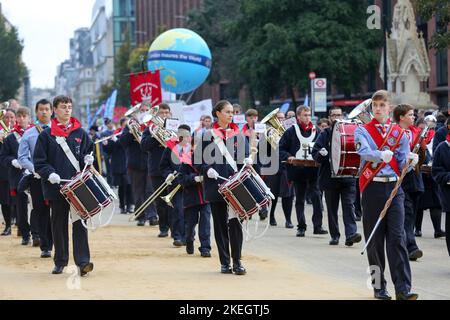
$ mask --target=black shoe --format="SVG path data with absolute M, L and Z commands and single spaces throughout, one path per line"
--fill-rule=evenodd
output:
M 434 238 L 438 239 L 437 238 L 445 237 L 446 236 L 446 232 L 445 232 L 441 230 L 442 231 L 435 232 L 434 237 Z
M 317 235 L 321 235 L 328 234 L 328 231 L 324 229 L 321 226 L 320 228 L 316 228 L 313 233 L 313 234 Z
M 246 274 L 246 270 L 242 265 L 240 261 L 235 262 L 237 263 L 233 263 L 233 266 L 232 271 L 237 275 L 244 275 Z
M 298 230 L 297 231 L 296 236 L 299 237 L 305 237 L 305 230 L 301 229 L 300 229 Z
M 30 241 L 30 239 L 28 238 L 23 238 L 21 243 L 24 247 L 25 246 L 29 245 Z
M 0 235 L 3 236 L 7 236 L 11 235 L 11 227 L 6 227 L 2 233 Z
M 232 274 L 232 270 L 230 266 L 231 265 L 221 265 L 221 273 L 226 274 Z
M 415 236 L 418 237 L 422 237 L 422 231 L 420 230 L 415 230 Z
M 275 219 L 271 219 L 270 221 L 270 225 L 273 226 L 277 226 L 277 223 Z
M 93 271 L 94 266 L 92 262 L 88 263 L 80 267 L 80 274 L 81 276 L 85 276 L 88 273 L 92 271 Z
M 53 270 L 52 269 L 52 274 L 59 274 L 63 273 L 64 267 L 65 266 L 55 266 Z
M 40 239 L 33 239 L 32 244 L 33 247 L 40 247 L 41 244 Z
M 145 226 L 145 221 L 138 221 L 137 224 L 137 226 Z
M 42 250 L 40 257 L 43 258 L 51 258 L 51 251 L 45 250 L 43 252 Z
M 168 232 L 166 231 L 161 231 L 158 236 L 159 238 L 163 238 L 168 237 Z
M 418 298 L 418 294 L 414 293 L 400 293 L 396 295 L 396 300 L 417 300 Z
M 423 252 L 419 249 L 417 249 L 413 251 L 409 254 L 409 260 L 411 261 L 415 261 L 423 256 Z
M 288 220 L 285 224 L 285 228 L 292 229 L 294 228 L 294 225 L 289 221 Z
M 201 257 L 211 257 L 211 253 L 208 251 L 202 251 L 201 253 Z
M 355 243 L 359 243 L 362 239 L 362 238 L 361 234 L 357 233 L 355 233 L 355 234 L 346 239 L 345 244 L 347 246 L 351 246 Z
M 187 254 L 194 254 L 194 243 L 192 242 L 186 242 L 186 250 Z
M 181 247 L 183 246 L 183 242 L 180 240 L 175 240 L 173 243 L 174 246 L 177 247 Z
M 374 298 L 381 300 L 391 300 L 392 298 L 389 294 L 387 290 L 385 289 L 375 289 L 374 292 Z
M 335 237 L 337 238 L 333 238 L 329 241 L 329 245 L 338 245 L 339 243 L 339 238 Z
M 159 225 L 159 220 L 156 218 L 150 218 L 149 222 L 150 226 L 154 226 Z

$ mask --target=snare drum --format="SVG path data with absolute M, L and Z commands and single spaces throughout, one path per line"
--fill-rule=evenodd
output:
M 354 137 L 354 133 L 358 125 L 358 123 L 341 121 L 336 121 L 332 128 L 331 147 L 330 161 L 332 176 L 335 177 L 358 177 L 360 161 L 360 156 L 357 154 Z
M 71 181 L 65 184 L 60 191 L 69 204 L 74 208 L 79 216 L 84 220 L 88 219 L 99 213 L 113 202 L 113 199 L 117 198 L 103 177 L 98 172 L 89 169 L 79 173 L 71 179 Z
M 218 190 L 225 200 L 232 208 L 239 217 L 241 219 L 246 219 L 258 212 L 261 208 L 268 207 L 271 203 L 271 199 L 273 196 L 267 186 L 252 168 L 246 167 L 244 169 L 230 177 L 230 179 L 221 185 Z

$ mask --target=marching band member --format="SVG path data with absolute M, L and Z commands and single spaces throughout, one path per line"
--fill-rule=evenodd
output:
M 160 144 L 156 138 L 152 136 L 148 126 L 143 133 L 140 147 L 143 152 L 148 152 L 148 170 L 147 174 L 151 183 L 153 190 L 157 190 L 164 182 L 160 168 L 161 157 L 165 149 L 165 147 Z M 159 217 L 159 228 L 160 232 L 158 237 L 167 237 L 170 226 L 169 209 L 166 203 L 159 197 L 155 200 L 156 204 L 156 210 Z M 170 106 L 164 103 L 159 105 L 158 114 L 159 117 L 164 120 L 170 117 Z M 166 195 L 164 192 L 162 195 Z
M 370 122 L 355 129 L 355 142 L 357 151 L 361 158 L 360 190 L 362 194 L 363 224 L 366 241 L 371 233 L 387 200 L 396 184 L 399 175 L 406 163 L 407 159 L 411 159 L 414 166 L 417 162 L 417 157 L 410 155 L 410 149 L 408 139 L 400 126 L 390 123 L 389 114 L 390 108 L 387 91 L 382 90 L 376 92 L 372 98 L 372 111 L 375 118 Z M 385 239 L 386 243 L 386 249 L 392 280 L 395 287 L 397 300 L 414 300 L 418 298 L 417 294 L 411 293 L 411 272 L 406 244 L 404 228 L 404 193 L 401 187 L 393 200 L 387 214 L 381 222 L 373 237 L 372 241 L 367 248 L 367 253 L 369 264 L 372 269 L 375 282 L 374 289 L 374 298 L 385 300 L 392 299 L 386 288 L 386 281 L 384 276 L 385 262 Z
M 114 185 L 113 182 L 113 177 L 111 165 L 111 159 L 112 155 L 105 152 L 105 150 L 102 150 L 102 154 L 104 158 L 105 168 L 106 166 L 106 171 L 107 183 L 110 185 Z M 105 117 L 104 121 L 105 129 L 100 135 L 101 139 L 112 135 L 115 133 L 115 126 L 111 119 Z
M 434 154 L 432 169 L 432 175 L 435 180 L 439 186 L 440 197 L 442 209 L 446 212 L 446 222 L 445 226 L 446 234 L 446 242 L 449 255 L 450 255 L 450 132 L 446 136 L 446 140 L 442 142 L 438 145 Z M 450 116 L 446 121 L 446 125 L 449 130 L 450 131 Z
M 86 132 L 82 129 L 81 124 L 76 118 L 72 117 L 72 99 L 66 96 L 56 96 L 53 103 L 55 117 L 52 121 L 51 128 L 47 128 L 39 135 L 34 152 L 34 165 L 35 171 L 42 179 L 44 198 L 50 202 L 51 210 L 51 222 L 55 253 L 54 258 L 55 266 L 51 274 L 61 274 L 68 263 L 69 258 L 68 241 L 68 226 L 70 206 L 60 192 L 61 179 L 70 179 L 86 165 L 93 165 L 94 157 L 90 154 L 93 150 L 93 143 Z M 87 230 L 82 224 L 81 220 L 72 220 L 73 252 L 75 263 L 80 268 L 80 275 L 84 276 L 93 270 L 94 265 L 90 261 L 90 255 Z
M 418 207 L 418 200 L 424 191 L 423 179 L 418 166 L 407 173 L 402 183 L 402 188 L 405 194 L 405 200 L 404 204 L 405 208 L 405 222 L 404 224 L 406 236 L 406 245 L 410 260 L 415 261 L 423 256 L 423 252 L 419 248 L 416 242 L 414 229 Z M 421 131 L 419 127 L 414 126 L 414 122 L 415 118 L 414 113 L 414 109 L 411 105 L 405 104 L 401 104 L 396 106 L 393 113 L 394 120 L 404 131 L 408 139 L 411 152 L 419 141 Z M 426 140 L 423 140 L 421 147 L 421 152 L 423 160 L 425 160 L 425 156 Z
M 433 142 L 433 153 L 434 153 L 437 147 L 441 142 L 446 141 L 446 137 L 450 131 L 450 127 L 447 125 L 442 125 L 442 127 L 436 129 L 436 133 Z M 448 110 L 446 114 L 444 113 L 440 114 L 444 120 L 446 116 L 448 120 L 450 116 L 450 104 L 449 102 L 448 109 Z M 445 120 L 442 121 L 445 122 Z
M 195 141 L 199 141 L 201 144 L 201 136 L 191 140 L 191 149 L 189 152 L 190 156 L 182 162 L 180 170 L 181 175 L 179 179 L 180 182 L 183 187 L 183 200 L 185 227 L 186 247 L 187 254 L 194 254 L 195 228 L 198 223 L 198 234 L 200 242 L 200 247 L 198 248 L 202 257 L 211 257 L 211 249 L 210 230 L 211 226 L 210 222 L 211 214 L 211 209 L 209 204 L 204 195 L 203 184 L 203 177 L 197 169 L 192 164 L 192 150 L 194 150 L 196 146 Z
M 103 142 L 103 149 L 107 155 L 111 156 L 111 163 L 112 185 L 118 186 L 119 206 L 122 214 L 127 214 L 127 208 L 130 212 L 133 205 L 134 207 L 134 199 L 130 179 L 127 173 L 127 161 L 126 152 L 116 135 L 121 134 L 126 126 L 127 118 L 122 118 L 120 121 L 120 128 L 116 129 L 111 135 L 111 138 Z
M 169 193 L 181 183 L 179 176 L 170 182 L 170 181 L 174 176 L 174 172 L 180 173 L 182 163 L 188 161 L 190 154 L 190 127 L 186 125 L 180 125 L 178 128 L 178 140 L 171 140 L 167 142 L 167 147 L 162 154 L 159 168 L 162 176 L 169 185 L 168 190 Z M 186 242 L 185 233 L 185 226 L 183 210 L 183 191 L 176 192 L 171 201 L 173 206 L 168 208 L 172 236 L 174 240 L 173 245 L 177 247 L 183 246 Z
M 237 164 L 251 165 L 252 161 L 248 158 L 243 159 L 249 155 L 248 145 L 245 138 L 241 133 L 237 125 L 232 123 L 233 117 L 233 107 L 228 101 L 222 100 L 217 103 L 213 109 L 212 115 L 218 119 L 213 125 L 212 129 L 207 131 L 202 138 L 201 144 L 196 147 L 193 156 L 193 162 L 196 169 L 200 171 L 204 179 L 204 188 L 206 200 L 210 202 L 213 219 L 214 231 L 215 238 L 218 249 L 221 266 L 221 272 L 226 274 L 234 272 L 237 275 L 243 275 L 247 272 L 241 263 L 241 255 L 243 240 L 243 231 L 239 220 L 233 213 L 229 213 L 229 209 L 225 201 L 218 191 L 219 184 L 218 180 L 219 176 L 227 178 L 233 175 L 238 169 Z M 230 267 L 230 246 L 231 248 L 231 256 L 233 260 L 233 268 Z
M 297 237 L 304 237 L 307 226 L 304 212 L 306 192 L 310 189 L 311 199 L 313 203 L 313 215 L 312 219 L 314 228 L 313 234 L 328 234 L 328 231 L 324 230 L 322 226 L 322 220 L 323 216 L 321 202 L 321 193 L 319 189 L 317 181 L 318 175 L 318 169 L 313 167 L 308 167 L 288 165 L 287 170 L 289 180 L 294 181 L 296 196 L 296 210 L 298 223 L 297 228 Z M 310 144 L 316 141 L 318 133 L 311 121 L 311 111 L 309 107 L 305 106 L 299 106 L 296 111 L 297 123 L 287 130 L 283 135 L 279 142 L 280 158 L 281 161 L 287 161 L 289 165 L 296 157 L 297 152 L 303 149 L 307 155 L 312 161 Z
M 128 175 L 131 182 L 132 193 L 133 193 L 136 207 L 140 207 L 145 200 L 148 193 L 147 193 L 149 186 L 147 186 L 148 179 L 147 178 L 147 163 L 149 155 L 144 151 L 141 150 L 139 143 L 131 132 L 128 125 L 124 127 L 124 128 L 119 140 L 122 146 L 126 150 Z M 145 210 L 145 213 L 140 216 L 137 223 L 138 226 L 144 226 L 146 221 L 150 218 L 150 215 L 155 213 L 150 206 Z M 149 110 L 148 106 L 142 103 L 139 109 L 138 120 L 130 119 L 130 121 L 137 121 L 142 124 L 142 118 L 145 112 Z M 135 207 L 131 206 L 127 209 L 129 213 L 134 213 Z M 142 132 L 146 125 L 141 124 L 140 128 Z M 153 219 L 157 219 L 154 216 Z
M 9 185 L 15 211 L 17 215 L 17 220 L 22 238 L 22 245 L 28 245 L 30 242 L 30 230 L 33 240 L 33 246 L 39 246 L 40 244 L 37 218 L 34 211 L 31 214 L 31 229 L 28 220 L 28 198 L 25 192 L 18 192 L 18 185 L 24 171 L 18 160 L 18 152 L 19 144 L 25 131 L 32 126 L 30 123 L 30 110 L 25 107 L 20 107 L 16 113 L 16 123 L 13 128 L 10 135 L 4 140 L 0 155 L 0 160 L 4 167 L 8 167 Z
M 53 245 L 50 215 L 50 208 L 44 199 L 44 198 L 40 176 L 35 171 L 33 160 L 33 156 L 37 140 L 40 133 L 45 129 L 51 125 L 52 106 L 50 101 L 44 99 L 37 102 L 35 110 L 38 121 L 35 126 L 27 130 L 24 134 L 19 144 L 18 155 L 19 164 L 25 169 L 32 173 L 33 177 L 30 182 L 30 190 L 34 213 L 38 221 L 38 225 L 41 253 L 41 258 L 50 258 Z
M 331 239 L 329 245 L 338 245 L 340 236 L 338 220 L 338 215 L 339 201 L 341 198 L 341 203 L 345 228 L 346 239 L 345 246 L 351 246 L 355 243 L 359 243 L 362 239 L 361 234 L 357 233 L 357 227 L 355 219 L 354 208 L 353 202 L 356 195 L 355 178 L 333 178 L 331 174 L 331 168 L 329 155 L 331 146 L 332 127 L 328 127 L 321 132 L 314 145 L 312 153 L 314 160 L 320 163 L 319 174 L 319 187 L 324 190 L 328 217 L 328 224 L 330 231 Z M 334 107 L 329 110 L 330 120 L 334 123 L 338 120 L 342 120 L 343 116 L 341 107 Z
M 10 195 L 8 177 L 8 166 L 4 166 L 0 160 L 0 203 L 3 216 L 5 223 L 5 228 L 0 235 L 3 236 L 7 236 L 11 235 L 12 215 L 12 200 Z M 0 154 L 3 147 L 4 141 L 7 135 L 5 129 L 9 128 L 14 125 L 15 121 L 15 112 L 10 109 L 6 109 L 4 114 L 3 121 L 8 128 L 0 128 Z

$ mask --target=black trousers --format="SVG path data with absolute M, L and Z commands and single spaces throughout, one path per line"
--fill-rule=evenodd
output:
M 307 226 L 304 212 L 306 192 L 309 190 L 311 198 L 313 205 L 313 213 L 312 220 L 314 228 L 315 229 L 322 227 L 322 219 L 323 217 L 321 201 L 321 192 L 318 186 L 317 182 L 317 178 L 311 178 L 294 182 L 296 195 L 296 204 L 295 202 L 298 225 L 297 228 L 300 230 L 306 230 Z
M 69 259 L 68 227 L 69 221 L 69 213 L 70 205 L 63 199 L 59 200 L 51 201 L 51 218 L 52 232 L 55 250 L 54 257 L 54 262 L 56 266 L 67 266 Z M 88 231 L 82 224 L 81 219 L 72 224 L 72 236 L 73 254 L 76 266 L 80 267 L 90 262 L 90 254 L 88 240 Z
M 20 232 L 21 231 L 23 239 L 30 239 L 30 232 L 33 239 L 39 239 L 39 223 L 37 215 L 35 209 L 31 210 L 30 217 L 30 222 L 28 219 L 28 195 L 24 192 L 18 192 L 16 196 L 12 197 L 12 200 L 14 204 L 14 208 L 16 211 L 17 221 Z
M 43 195 L 42 187 L 40 179 L 31 179 L 30 189 L 34 213 L 38 222 L 38 229 L 40 241 L 40 249 L 43 251 L 52 251 L 53 241 L 51 228 L 50 211 L 50 207 L 45 202 Z
M 361 198 L 360 190 L 359 185 L 359 179 L 356 179 L 356 187 L 354 203 L 355 211 L 355 216 L 360 218 L 362 217 Z
M 403 190 L 400 188 L 390 207 L 375 233 L 367 249 L 367 255 L 370 267 L 377 269 L 374 276 L 376 279 L 374 288 L 386 288 L 386 281 L 384 276 L 385 264 L 385 240 L 386 242 L 386 252 L 392 279 L 394 284 L 396 293 L 406 293 L 410 292 L 411 286 L 411 272 L 408 252 L 406 246 L 406 238 L 404 228 L 404 202 L 405 196 Z M 363 223 L 364 233 L 366 241 L 369 237 L 390 194 L 395 185 L 395 182 L 387 183 L 375 182 L 371 182 L 363 192 L 361 201 L 363 213 Z
M 339 238 L 340 236 L 338 218 L 339 201 L 341 200 L 342 211 L 343 213 L 343 218 L 345 229 L 345 234 L 346 238 L 348 238 L 356 233 L 357 227 L 355 219 L 354 206 L 354 199 L 356 191 L 354 184 L 347 186 L 342 186 L 339 188 L 325 190 L 325 199 L 327 207 L 328 223 L 330 234 L 332 238 Z
M 2 204 L 1 207 L 2 212 L 5 223 L 5 226 L 6 228 L 11 227 L 11 209 L 10 205 L 8 205 Z
M 161 199 L 161 196 L 163 196 L 167 195 L 167 188 L 165 191 L 161 193 L 155 201 L 157 214 L 159 218 L 159 228 L 161 232 L 168 232 L 171 228 L 169 220 L 169 208 L 165 202 Z M 164 179 L 160 176 L 152 176 L 151 179 L 152 185 L 154 189 L 155 190 L 156 190 L 164 183 L 165 179 Z
M 449 255 L 450 257 L 450 212 L 446 212 L 446 221 L 445 225 L 446 237 L 446 242 Z
M 434 230 L 435 233 L 438 232 L 442 231 L 441 225 L 442 217 L 442 209 L 438 208 L 431 208 L 430 211 L 430 215 Z M 423 230 L 422 229 L 422 225 L 424 212 L 424 209 L 418 209 L 417 212 L 416 216 L 415 229 L 419 231 Z
M 134 202 L 132 189 L 131 184 L 127 183 L 118 186 L 118 192 L 120 208 L 125 208 L 130 206 L 135 203 Z
M 404 204 L 405 210 L 405 220 L 404 225 L 406 236 L 406 244 L 408 252 L 410 253 L 418 249 L 418 246 L 416 242 L 415 234 L 414 229 L 416 221 L 416 217 L 418 206 L 418 200 L 420 196 L 421 192 L 405 192 L 405 200 Z
M 142 171 L 133 169 L 128 169 L 129 176 L 131 181 L 132 191 L 134 196 L 135 204 L 136 208 L 139 208 L 146 199 L 147 193 L 147 175 L 146 171 Z M 144 214 L 141 215 L 138 219 L 140 222 L 144 222 L 149 219 L 149 207 L 147 207 Z
M 281 198 L 282 200 L 282 207 L 286 222 L 291 222 L 291 217 L 293 205 L 293 201 L 294 197 L 293 196 L 291 197 L 285 197 Z M 272 200 L 272 202 L 270 214 L 270 218 L 271 220 L 275 219 L 275 211 L 279 196 L 275 196 L 275 199 Z
M 221 265 L 230 265 L 230 246 L 231 248 L 231 256 L 234 262 L 236 262 L 241 259 L 242 246 L 243 242 L 243 233 L 241 225 L 237 218 L 235 218 L 228 220 L 228 207 L 225 202 L 214 202 L 210 203 L 213 220 L 214 234 L 218 250 Z

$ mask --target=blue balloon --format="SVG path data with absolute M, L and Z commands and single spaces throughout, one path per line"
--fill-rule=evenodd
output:
M 167 91 L 178 94 L 182 94 L 193 91 L 204 83 L 210 72 L 212 60 L 210 49 L 204 40 L 196 33 L 188 29 L 180 28 L 176 28 L 165 32 L 156 38 L 150 47 L 148 55 L 148 70 L 153 71 L 160 70 L 162 88 Z

